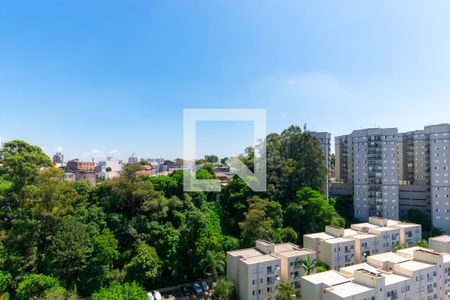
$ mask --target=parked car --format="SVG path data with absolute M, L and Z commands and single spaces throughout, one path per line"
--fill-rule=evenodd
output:
M 152 293 L 154 297 L 155 300 L 162 300 L 162 297 L 159 291 L 155 290 L 153 291 L 152 292 Z
M 203 291 L 205 292 L 209 290 L 209 287 L 206 281 L 204 280 L 200 280 L 198 281 Z
M 155 300 L 155 299 L 152 293 L 150 292 L 148 292 L 147 295 L 149 300 Z
M 192 286 L 192 288 L 195 294 L 197 295 L 202 293 L 203 291 L 199 283 L 197 282 L 195 282 Z
M 184 286 L 180 288 L 180 290 L 183 296 L 188 296 L 190 295 L 192 291 L 189 287 L 185 286 Z

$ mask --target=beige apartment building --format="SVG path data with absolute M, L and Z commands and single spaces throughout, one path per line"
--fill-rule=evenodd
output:
M 380 216 L 392 219 L 398 219 L 405 218 L 409 209 L 417 209 L 432 219 L 433 226 L 450 234 L 450 124 L 437 124 L 423 127 L 424 129 L 399 134 L 395 128 L 379 129 L 367 129 L 354 131 L 348 135 L 335 137 L 336 171 L 335 169 L 336 182 L 331 185 L 332 195 L 353 196 L 354 210 L 354 216 L 359 219 L 364 220 L 371 216 Z
M 429 248 L 437 252 L 439 252 L 450 253 L 450 236 L 448 235 L 445 235 L 437 237 L 429 238 L 428 242 L 429 244 Z
M 421 225 L 376 217 L 370 217 L 368 222 L 352 224 L 350 229 L 339 228 L 332 226 L 326 226 L 325 231 L 322 232 L 304 235 L 303 240 L 304 247 L 316 251 L 318 260 L 328 265 L 330 269 L 337 270 L 344 267 L 360 263 L 365 262 L 367 257 L 377 254 L 391 251 L 397 246 L 404 244 L 410 247 L 422 239 Z
M 449 299 L 450 285 L 450 254 L 438 253 L 428 249 L 417 247 L 400 250 L 395 253 L 390 252 L 368 257 L 367 263 L 354 265 L 349 267 L 341 268 L 338 273 L 336 270 L 303 277 L 301 295 L 303 300 L 322 299 L 326 300 L 341 299 L 368 300 L 395 299 L 414 300 L 425 299 Z
M 303 271 L 298 261 L 306 258 L 315 259 L 316 255 L 314 251 L 300 247 L 291 243 L 275 244 L 262 240 L 258 240 L 254 248 L 244 249 L 227 252 L 227 278 L 233 282 L 239 294 L 239 298 L 244 300 L 249 299 L 255 300 L 260 299 L 268 299 L 274 296 L 280 283 L 290 283 L 295 287 L 299 296 L 301 286 L 300 281 Z

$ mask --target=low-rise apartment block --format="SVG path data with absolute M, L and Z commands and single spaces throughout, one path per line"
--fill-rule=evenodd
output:
M 370 217 L 368 222 L 352 224 L 350 229 L 339 228 L 331 226 L 326 226 L 325 232 L 316 233 L 304 235 L 303 240 L 304 247 L 316 251 L 318 260 L 328 265 L 331 269 L 335 270 L 358 263 L 365 262 L 367 257 L 376 254 L 391 251 L 396 247 L 404 244 L 408 246 L 412 246 L 421 240 L 422 236 L 421 229 L 421 225 L 376 217 Z
M 450 285 L 450 255 L 445 253 L 438 253 L 426 248 L 415 247 L 397 251 L 396 253 L 389 252 L 368 257 L 367 262 L 365 263 L 342 268 L 338 271 L 330 271 L 303 277 L 301 295 L 303 300 L 323 300 L 345 299 L 366 300 L 397 299 L 414 300 L 424 299 L 428 300 L 435 299 L 449 299 Z
M 266 299 L 276 294 L 277 286 L 281 283 L 290 283 L 296 288 L 298 295 L 300 292 L 300 279 L 303 275 L 303 271 L 298 261 L 306 258 L 315 259 L 316 255 L 314 251 L 307 249 L 301 248 L 296 245 L 291 243 L 275 244 L 265 241 L 259 240 L 253 248 L 230 251 L 227 254 L 227 278 L 233 282 L 239 295 L 239 299 Z
M 428 242 L 429 244 L 429 248 L 437 252 L 439 252 L 450 253 L 450 236 L 448 235 L 442 235 L 444 236 L 432 237 L 434 238 L 429 238 Z

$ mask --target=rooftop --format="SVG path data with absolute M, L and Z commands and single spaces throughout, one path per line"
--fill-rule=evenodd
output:
M 339 273 L 343 274 L 343 275 L 348 277 L 352 277 L 355 275 L 353 275 L 356 270 L 365 269 L 368 271 L 372 272 L 374 273 L 378 271 L 377 268 L 374 267 L 366 263 L 360 263 L 362 264 L 357 264 L 346 267 L 344 267 L 340 268 Z
M 281 257 L 288 257 L 286 258 L 292 257 L 303 256 L 313 254 L 315 254 L 315 252 L 311 250 L 303 248 L 302 249 L 294 250 L 287 251 L 274 253 L 276 256 Z
M 245 258 L 256 256 L 260 256 L 264 254 L 254 248 L 245 248 L 247 249 L 242 249 L 230 251 L 227 253 L 235 257 L 239 256 Z
M 385 285 L 387 286 L 410 280 L 410 278 L 394 274 L 384 274 L 385 280 Z
M 340 297 L 341 298 L 345 298 L 364 293 L 372 292 L 372 288 L 367 287 L 353 282 L 345 282 L 347 283 L 340 284 L 327 288 L 326 291 L 327 292 L 334 294 Z
M 334 238 L 335 237 L 324 232 L 317 232 L 319 233 L 305 234 L 304 237 L 315 238 L 317 238 L 322 240 L 326 240 Z
M 330 270 L 330 271 L 323 272 L 310 275 L 302 277 L 302 279 L 306 280 L 314 284 L 318 284 L 322 283 L 329 286 L 333 286 L 339 284 L 347 282 L 349 282 L 349 279 L 341 274 L 334 270 Z
M 369 263 L 374 261 L 380 263 L 386 262 L 399 263 L 404 262 L 411 259 L 401 255 L 399 255 L 393 252 L 387 252 L 379 254 L 368 256 L 367 260 L 368 258 Z
M 264 262 L 276 261 L 280 259 L 279 258 L 270 254 L 266 254 L 268 255 L 262 255 L 245 258 L 242 258 L 240 261 L 244 263 L 249 265 L 252 264 Z
M 324 242 L 331 244 L 342 243 L 346 243 L 354 241 L 348 238 L 332 238 L 334 239 L 329 239 Z
M 417 246 L 413 246 L 413 247 L 397 250 L 396 253 L 400 255 L 410 257 L 412 258 L 413 256 L 414 251 L 418 250 L 422 250 L 429 251 L 429 249 Z
M 403 262 L 397 265 L 400 268 L 405 269 L 411 271 L 415 271 L 422 270 L 427 268 L 434 267 L 433 265 L 426 263 L 412 260 L 408 260 L 410 261 Z
M 432 240 L 443 242 L 450 242 L 450 236 L 448 235 L 442 235 L 440 236 L 435 237 L 429 239 Z

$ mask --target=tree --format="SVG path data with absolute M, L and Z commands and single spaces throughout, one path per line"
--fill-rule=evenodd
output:
M 47 294 L 56 288 L 61 288 L 59 281 L 53 277 L 41 274 L 30 274 L 24 276 L 22 280 L 20 281 L 16 290 L 16 298 L 19 300 L 26 300 L 39 298 L 40 299 L 45 299 Z
M 115 284 L 107 288 L 102 289 L 98 292 L 94 293 L 91 298 L 93 300 L 148 300 L 148 297 L 144 288 L 137 284 L 138 283 L 132 282 L 134 283 Z
M 308 233 L 322 231 L 326 225 L 344 226 L 344 220 L 339 216 L 334 208 L 334 201 L 331 197 L 328 201 L 321 193 L 308 187 L 300 189 L 296 194 L 296 199 L 287 206 L 285 213 L 285 221 L 286 225 L 290 226 L 299 232 L 299 236 L 302 236 Z
M 317 262 L 316 265 L 316 273 L 319 273 L 324 272 L 329 270 L 329 266 L 326 264 L 322 262 Z
M 0 152 L 0 173 L 6 173 L 14 184 L 16 190 L 19 190 L 27 184 L 33 183 L 40 168 L 52 166 L 53 164 L 49 157 L 37 146 L 31 145 L 23 141 L 17 140 L 12 141 L 4 144 Z
M 199 263 L 200 268 L 202 269 L 204 274 L 209 274 L 214 282 L 214 280 L 216 280 L 218 274 L 223 273 L 225 269 L 225 258 L 223 254 L 224 253 L 214 252 L 216 251 L 207 250 L 205 256 Z
M 245 216 L 245 220 L 239 224 L 241 229 L 241 240 L 243 246 L 252 246 L 256 240 L 260 239 L 264 239 L 269 240 L 273 237 L 273 231 L 272 227 L 273 221 L 267 214 L 267 209 L 270 202 L 266 199 L 262 199 L 258 196 L 254 196 L 248 200 L 249 204 L 249 209 Z
M 275 300 L 296 300 L 295 289 L 291 284 L 287 283 L 281 283 L 278 287 L 277 293 L 275 296 Z
M 90 295 L 95 291 L 99 290 L 108 280 L 111 276 L 114 261 L 119 257 L 119 252 L 117 251 L 118 245 L 118 241 L 107 227 L 100 234 L 92 236 L 90 240 L 92 247 L 92 252 L 88 260 L 88 263 L 85 269 L 80 272 L 80 281 L 83 284 L 78 287 L 79 295 L 88 296 Z
M 207 161 L 210 163 L 217 163 L 219 160 L 217 156 L 215 155 L 208 155 Z
M 90 238 L 87 225 L 84 224 L 74 219 L 67 219 L 58 226 L 56 233 L 48 250 L 47 257 L 49 261 L 49 268 L 53 273 L 66 282 L 67 286 L 71 287 L 76 286 L 80 279 L 80 273 L 86 268 L 89 263 L 89 259 L 93 251 L 92 245 L 90 242 Z
M 214 300 L 228 300 L 236 298 L 234 285 L 231 281 L 227 280 L 224 278 L 220 278 L 217 282 L 212 292 L 211 297 Z
M 126 275 L 126 280 L 131 281 L 135 281 L 146 286 L 150 286 L 159 277 L 161 269 L 161 262 L 157 254 L 156 249 L 144 243 L 140 243 L 137 249 L 137 253 L 125 267 Z
M 124 177 L 128 179 L 133 180 L 136 178 L 136 172 L 137 172 L 143 169 L 142 165 L 138 163 L 128 163 L 123 166 L 121 174 Z
M 297 263 L 300 265 L 304 272 L 304 275 L 310 275 L 312 271 L 316 268 L 317 262 L 315 259 L 311 259 L 308 255 L 306 258 L 302 259 L 298 259 L 296 263 Z
M 8 295 L 9 297 L 9 290 L 11 287 L 11 286 L 13 279 L 11 274 L 7 272 L 1 271 L 0 272 L 0 295 Z

